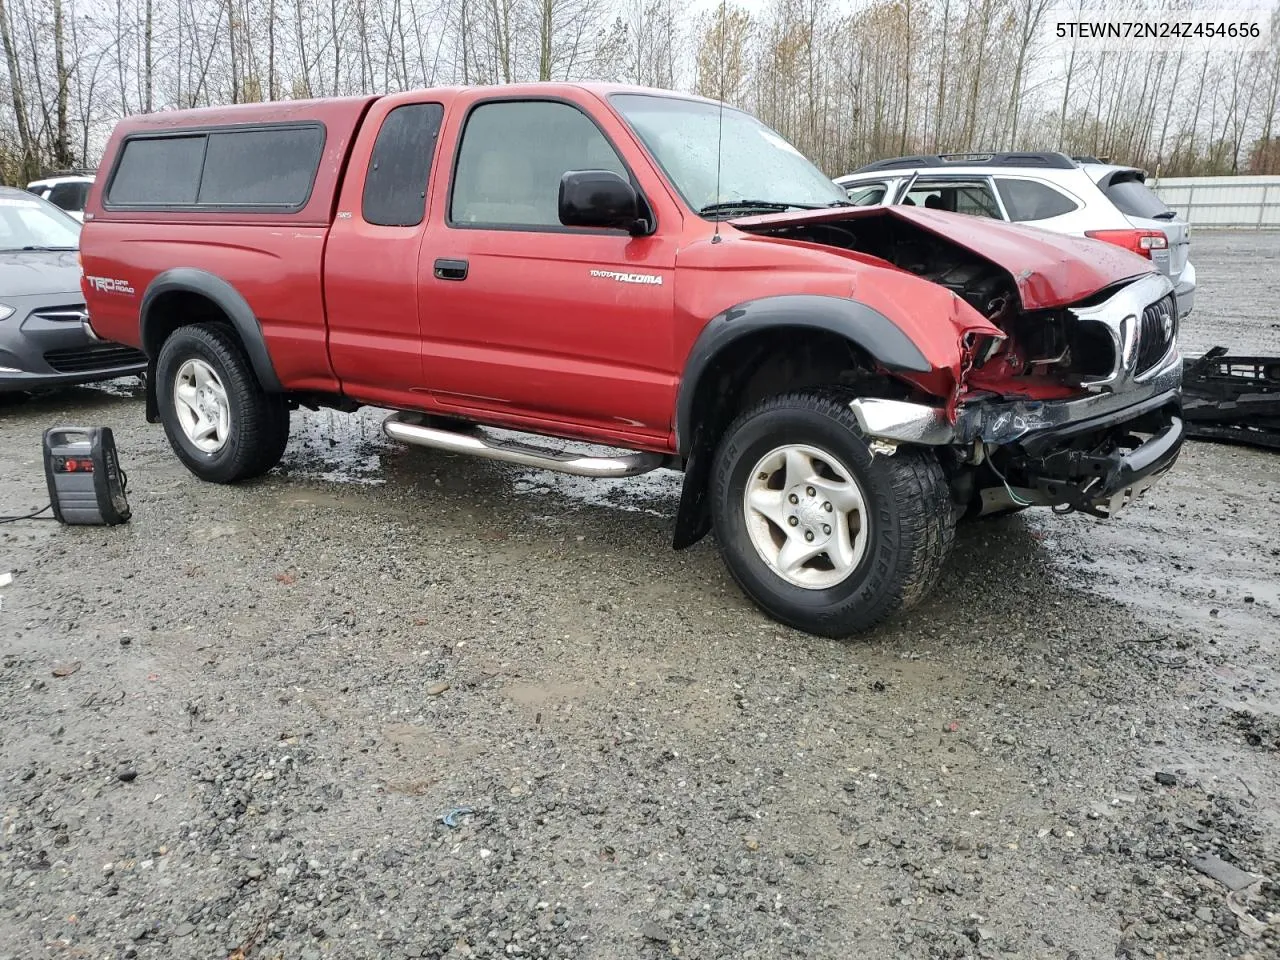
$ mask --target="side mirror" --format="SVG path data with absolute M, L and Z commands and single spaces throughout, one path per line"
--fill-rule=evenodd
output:
M 604 170 L 567 171 L 561 178 L 558 199 L 559 218 L 562 225 L 573 227 L 609 228 L 626 230 L 634 235 L 644 233 L 649 227 L 641 215 L 639 195 L 633 186 L 618 174 Z

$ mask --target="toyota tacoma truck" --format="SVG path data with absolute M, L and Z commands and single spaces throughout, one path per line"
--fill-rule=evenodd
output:
M 1040 506 L 1112 517 L 1174 463 L 1183 439 L 1174 287 L 1149 261 L 1113 245 L 926 208 L 859 208 L 784 138 L 744 112 L 690 95 L 614 86 L 537 84 L 213 108 L 130 117 L 115 129 L 87 204 L 82 242 L 83 285 L 92 327 L 100 337 L 140 348 L 148 359 L 146 419 L 161 423 L 175 453 L 199 479 L 227 484 L 267 473 L 283 456 L 292 408 L 384 406 L 386 434 L 405 443 L 586 476 L 623 477 L 662 467 L 684 471 L 673 546 L 683 549 L 713 530 L 727 570 L 752 600 L 778 620 L 818 635 L 843 636 L 870 628 L 926 596 L 943 567 L 958 519 Z M 542 436 L 592 444 L 578 454 Z

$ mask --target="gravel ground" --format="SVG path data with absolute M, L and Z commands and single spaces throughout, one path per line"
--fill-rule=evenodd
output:
M 283 468 L 255 485 L 202 486 L 180 467 L 131 386 L 119 382 L 0 406 L 0 513 L 15 513 L 45 502 L 38 441 L 45 425 L 72 422 L 112 425 L 131 481 L 134 522 L 108 531 L 31 522 L 0 527 L 0 597 L 0 957 L 286 958 L 487 957 L 962 958 L 1280 957 L 1280 456 L 1225 446 L 1189 444 L 1177 470 L 1119 521 L 1027 516 L 964 528 L 948 576 L 928 603 L 870 636 L 837 643 L 784 630 L 755 612 L 730 583 L 709 542 L 677 555 L 667 548 L 678 486 L 672 473 L 601 484 L 384 444 L 375 415 L 299 414 Z M 1280 352 L 1280 236 L 1202 233 L 1194 241 L 1202 288 L 1187 343 Z

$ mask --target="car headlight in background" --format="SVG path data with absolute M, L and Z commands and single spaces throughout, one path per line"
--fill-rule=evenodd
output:
M 15 308 L 0 303 L 0 321 L 6 320 L 15 313 Z

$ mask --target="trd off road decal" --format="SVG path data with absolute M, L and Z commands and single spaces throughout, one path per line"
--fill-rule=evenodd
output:
M 100 292 L 128 295 L 134 295 L 135 289 L 129 282 L 121 279 L 90 276 L 86 276 L 86 281 L 91 287 Z
M 592 269 L 590 273 L 590 277 L 616 280 L 616 282 L 660 286 L 663 282 L 662 276 L 658 275 L 620 272 L 604 270 Z

